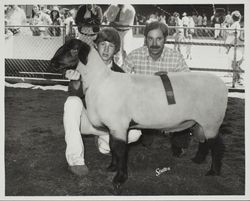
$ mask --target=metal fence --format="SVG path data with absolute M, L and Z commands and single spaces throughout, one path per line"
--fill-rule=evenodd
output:
M 198 27 L 189 28 L 187 27 L 179 27 L 169 26 L 169 34 L 167 38 L 166 45 L 181 52 L 186 60 L 192 71 L 206 71 L 232 74 L 231 78 L 231 86 L 235 88 L 235 83 L 239 75 L 244 73 L 238 62 L 240 56 L 237 50 L 241 49 L 244 53 L 244 29 L 237 30 L 226 28 Z M 51 79 L 52 78 L 64 78 L 57 74 L 51 74 L 47 69 L 50 59 L 54 54 L 55 52 L 68 38 L 77 37 L 76 31 L 76 27 L 71 24 L 69 27 L 63 26 L 29 26 L 5 26 L 5 76 L 27 77 Z M 133 30 L 133 41 L 130 41 L 134 49 L 138 48 L 144 44 L 144 38 L 143 33 L 146 25 L 136 25 L 134 26 L 130 26 Z M 234 41 L 227 40 L 230 33 Z M 13 29 L 17 29 L 17 33 L 13 34 Z M 40 34 L 35 32 L 35 30 L 40 29 Z M 56 35 L 56 29 L 61 33 Z M 101 25 L 101 27 L 105 27 L 109 25 Z
M 37 82 L 37 79 L 41 81 L 38 83 L 52 83 L 48 80 L 53 79 L 63 79 L 63 76 L 61 75 L 49 73 L 47 70 L 49 63 L 49 61 L 59 47 L 65 43 L 66 35 L 66 26 L 40 26 L 30 25 L 28 26 L 5 26 L 5 45 L 4 49 L 5 63 L 5 75 L 6 79 L 12 82 Z M 60 29 L 60 34 L 54 32 L 55 30 L 59 31 L 57 30 Z

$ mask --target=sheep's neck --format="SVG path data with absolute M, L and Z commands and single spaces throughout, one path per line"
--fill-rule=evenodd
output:
M 87 69 L 89 78 L 90 76 L 89 83 L 91 83 L 97 81 L 98 83 L 102 83 L 103 80 L 107 77 L 111 70 L 108 68 L 100 56 L 97 50 L 93 47 L 92 47 L 90 52 L 88 56 L 88 62 L 86 66 L 88 70 Z
M 81 62 L 80 61 L 76 69 L 80 72 L 81 76 L 81 81 L 82 79 L 84 93 L 86 93 L 87 89 L 94 83 L 97 82 L 101 84 L 103 81 L 103 80 L 107 78 L 110 73 L 111 70 L 108 68 L 106 66 L 102 60 L 100 61 L 102 62 L 96 62 L 99 60 L 95 60 L 93 63 L 92 60 L 89 60 L 87 64 L 88 65 L 85 65 Z

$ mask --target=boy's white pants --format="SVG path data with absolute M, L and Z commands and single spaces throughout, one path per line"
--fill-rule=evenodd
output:
M 109 141 L 109 133 L 104 131 L 97 130 L 92 126 L 87 117 L 87 112 L 83 105 L 82 101 L 79 97 L 75 96 L 69 96 L 66 101 L 64 105 L 64 112 L 63 121 L 65 133 L 66 149 L 66 160 L 70 166 L 79 165 L 85 165 L 84 154 L 84 145 L 80 134 L 91 134 L 98 135 L 98 147 L 100 152 L 105 154 L 110 152 Z M 128 136 L 128 143 L 134 142 L 138 140 L 141 135 L 141 130 L 130 130 Z

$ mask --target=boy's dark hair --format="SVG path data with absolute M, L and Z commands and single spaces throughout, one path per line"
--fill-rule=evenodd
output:
M 144 33 L 145 38 L 146 38 L 148 34 L 151 30 L 160 29 L 163 33 L 165 40 L 168 35 L 168 26 L 164 23 L 158 21 L 154 21 L 146 25 Z
M 100 42 L 107 41 L 114 44 L 115 46 L 115 50 L 114 52 L 115 54 L 120 50 L 121 42 L 119 34 L 117 30 L 111 27 L 106 27 L 102 29 L 101 29 L 99 33 L 98 32 L 97 37 L 94 41 L 94 43 L 98 45 Z

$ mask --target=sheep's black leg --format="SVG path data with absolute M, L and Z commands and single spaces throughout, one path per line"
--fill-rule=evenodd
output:
M 112 148 L 111 151 L 112 159 L 110 164 L 107 168 L 108 173 L 109 172 L 113 172 L 117 171 L 117 159 L 115 153 L 114 155 Z M 111 139 L 110 137 L 110 141 L 111 143 Z M 111 145 L 110 146 L 111 148 Z
M 221 137 L 219 136 L 217 136 L 217 137 L 213 139 L 209 139 L 208 142 L 209 147 L 211 150 L 212 162 L 210 170 L 206 173 L 206 176 L 213 175 L 220 175 L 221 168 L 222 164 L 222 159 L 224 155 L 225 147 L 225 146 Z
M 113 165 L 117 166 L 116 167 L 117 174 L 115 176 L 113 180 L 113 185 L 114 183 L 115 188 L 119 188 L 121 184 L 123 184 L 127 179 L 128 178 L 127 173 L 127 163 L 128 151 L 126 142 L 122 140 L 117 139 L 111 135 L 110 138 L 110 145 L 112 156 L 114 158 L 114 162 L 112 158 L 112 161 L 111 166 L 113 162 Z
M 152 144 L 154 139 L 154 135 L 159 132 L 158 130 L 150 129 L 142 129 L 141 132 L 142 130 L 142 134 L 140 140 L 143 146 L 147 147 L 145 148 L 150 148 Z
M 209 152 L 209 144 L 207 140 L 203 143 L 199 143 L 198 152 L 197 150 L 196 156 L 191 160 L 194 162 L 198 164 L 201 164 L 206 158 Z
M 170 139 L 171 141 L 171 147 L 173 155 L 173 156 L 178 157 L 180 157 L 184 152 L 183 153 L 183 148 L 188 148 L 188 147 L 190 140 L 190 129 L 185 129 L 185 130 L 178 132 L 172 133 L 172 135 Z

